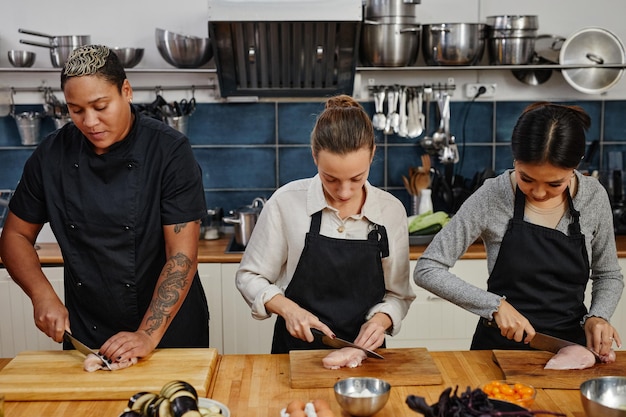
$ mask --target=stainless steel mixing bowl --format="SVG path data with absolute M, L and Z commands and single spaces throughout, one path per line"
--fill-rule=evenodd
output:
M 605 376 L 587 380 L 580 385 L 580 396 L 585 412 L 588 417 L 626 417 L 626 377 L 610 376 Z
M 11 65 L 15 67 L 30 67 L 34 64 L 36 56 L 34 52 L 22 50 L 8 50 L 8 59 Z
M 155 31 L 155 37 L 157 48 L 162 57 L 170 64 L 178 68 L 197 68 L 206 64 L 213 57 L 213 50 L 209 38 L 202 38 L 174 33 L 170 31 L 157 28 Z
M 144 49 L 142 48 L 120 47 L 116 47 L 111 49 L 113 50 L 124 67 L 125 68 L 131 68 L 135 66 L 140 62 L 143 57 L 144 53 Z

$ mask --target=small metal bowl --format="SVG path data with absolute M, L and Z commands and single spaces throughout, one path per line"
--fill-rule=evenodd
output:
M 8 50 L 8 59 L 11 65 L 15 67 L 30 67 L 35 63 L 36 53 L 30 51 L 20 50 Z
M 626 377 L 610 376 L 605 376 L 587 380 L 580 385 L 580 395 L 582 404 L 586 414 L 589 417 L 626 417 Z
M 125 68 L 132 68 L 140 62 L 143 57 L 144 53 L 144 49 L 142 48 L 120 47 L 116 47 L 111 49 L 117 56 L 120 61 Z
M 364 417 L 372 416 L 383 408 L 387 402 L 390 394 L 390 384 L 382 379 L 367 377 L 355 377 L 343 379 L 337 382 L 334 386 L 335 397 L 341 408 L 351 416 Z

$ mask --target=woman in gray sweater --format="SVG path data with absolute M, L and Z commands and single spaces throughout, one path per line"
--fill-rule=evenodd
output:
M 519 118 L 512 135 L 512 148 L 514 168 L 484 183 L 463 205 L 431 243 L 417 264 L 413 278 L 418 285 L 480 316 L 472 342 L 471 349 L 526 349 L 537 331 L 585 345 L 602 355 L 607 355 L 614 343 L 621 347 L 620 337 L 609 321 L 619 301 L 624 285 L 616 251 L 611 208 L 607 193 L 596 178 L 584 176 L 576 169 L 585 152 L 585 131 L 590 127 L 590 118 L 582 108 L 541 102 L 529 106 Z M 477 238 L 481 238 L 486 248 L 489 276 L 486 291 L 470 284 L 448 271 Z M 589 312 L 583 303 L 586 284 L 592 279 L 592 298 Z

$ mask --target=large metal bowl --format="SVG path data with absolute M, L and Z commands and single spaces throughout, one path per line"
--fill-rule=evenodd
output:
M 559 61 L 560 65 L 569 65 L 598 66 L 598 68 L 585 68 L 563 69 L 562 74 L 565 79 L 574 89 L 587 94 L 601 94 L 615 85 L 622 78 L 624 68 L 602 68 L 602 64 L 625 64 L 626 56 L 623 44 L 617 36 L 605 29 L 591 27 L 582 29 L 566 39 L 560 50 Z
M 131 68 L 135 66 L 140 62 L 143 57 L 144 53 L 144 49 L 142 48 L 120 47 L 116 47 L 111 49 L 117 56 L 120 61 L 125 68 Z
M 422 44 L 423 54 L 426 64 L 431 66 L 440 65 L 474 65 L 482 59 L 485 47 L 485 25 L 476 23 L 442 23 L 440 24 L 428 24 L 422 26 Z
M 388 400 L 391 387 L 389 383 L 381 379 L 369 377 L 354 377 L 340 380 L 334 386 L 335 397 L 342 409 L 350 415 L 363 417 L 372 416 L 383 408 Z
M 197 68 L 206 64 L 213 57 L 213 50 L 209 38 L 202 38 L 178 34 L 173 32 L 157 28 L 155 31 L 155 37 L 157 48 L 162 57 L 170 64 L 178 68 Z
M 580 387 L 580 395 L 582 404 L 586 414 L 589 417 L 626 417 L 626 377 L 607 376 L 605 377 L 600 377 L 588 380 L 582 383 Z

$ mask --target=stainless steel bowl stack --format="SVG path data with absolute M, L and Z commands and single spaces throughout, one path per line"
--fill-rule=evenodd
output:
M 538 28 L 538 17 L 535 15 L 500 15 L 487 17 L 487 47 L 490 63 L 493 65 L 523 65 L 531 63 L 533 57 Z
M 478 23 L 441 23 L 439 24 L 428 24 L 422 26 L 422 46 L 424 59 L 427 65 L 433 66 L 442 65 L 476 65 L 482 58 L 485 47 L 485 25 Z
M 364 25 L 361 33 L 360 52 L 360 59 L 363 64 L 368 66 L 395 67 L 410 66 L 414 64 L 418 57 L 420 41 L 420 25 L 417 21 L 416 12 L 416 5 L 420 4 L 421 0 L 368 0 L 366 5 Z
M 188 36 L 157 28 L 155 31 L 155 37 L 157 48 L 163 59 L 172 65 L 178 68 L 198 68 L 206 64 L 213 57 L 213 51 L 209 38 L 203 38 L 192 36 Z

